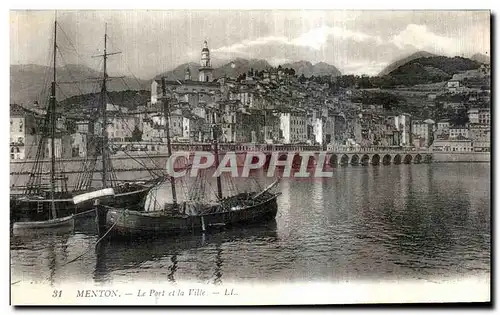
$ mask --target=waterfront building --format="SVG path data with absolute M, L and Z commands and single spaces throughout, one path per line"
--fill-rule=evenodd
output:
M 469 138 L 469 130 L 466 128 L 462 126 L 453 126 L 449 128 L 449 137 L 452 138 L 459 138 L 457 137 Z
M 469 124 L 469 137 L 472 141 L 474 151 L 479 152 L 490 152 L 491 143 L 490 145 L 491 133 L 490 126 L 485 124 Z
M 131 115 L 125 115 L 118 113 L 108 116 L 107 132 L 109 140 L 118 142 L 131 141 L 136 124 L 137 121 L 135 117 Z
M 41 129 L 43 125 L 43 116 L 38 115 L 38 112 L 45 114 L 42 110 L 37 112 L 29 110 L 17 104 L 10 104 L 10 159 L 13 160 L 32 159 L 35 157 L 37 150 L 36 146 L 38 145 Z
M 307 116 L 305 110 L 295 109 L 281 111 L 280 116 L 280 127 L 282 135 L 282 141 L 287 144 L 292 143 L 307 142 Z
M 408 146 L 412 144 L 411 135 L 411 116 L 408 114 L 404 113 L 394 117 L 396 130 L 400 132 L 401 137 L 400 138 L 400 145 L 404 146 Z
M 183 140 L 191 142 L 202 142 L 204 138 L 203 137 L 203 128 L 205 125 L 205 120 L 202 118 L 189 112 L 185 112 L 183 115 L 182 127 L 183 129 Z
M 434 140 L 432 147 L 433 151 L 456 152 L 473 152 L 473 147 L 471 139 L 466 139 L 462 137 L 451 139 L 452 138 L 444 139 L 438 139 Z
M 479 122 L 479 109 L 477 108 L 471 108 L 473 109 L 469 109 L 468 112 L 469 123 L 472 124 L 478 124 Z
M 25 111 L 22 107 L 16 104 L 11 104 L 10 107 L 10 160 L 24 159 L 25 155 L 26 130 L 25 125 L 26 127 Z
M 486 124 L 490 125 L 491 121 L 490 116 L 490 109 L 488 108 L 480 108 L 478 111 L 479 121 L 477 121 L 481 124 Z
M 92 140 L 93 134 L 90 132 L 94 130 L 90 120 L 83 119 L 85 120 L 75 120 L 75 132 L 71 135 L 71 139 L 72 157 L 83 157 L 87 156 L 89 152 L 92 152 L 91 144 L 92 144 L 94 140 Z
M 412 124 L 412 133 L 419 138 L 417 142 L 419 145 L 419 147 L 428 147 L 432 144 L 433 138 L 433 124 L 431 124 L 427 122 L 417 121 L 413 121 Z
M 87 156 L 88 148 L 88 133 L 78 132 L 75 133 L 71 135 L 71 139 L 72 157 L 83 157 Z
M 437 121 L 436 135 L 446 135 L 450 132 L 449 131 L 450 124 L 448 119 Z

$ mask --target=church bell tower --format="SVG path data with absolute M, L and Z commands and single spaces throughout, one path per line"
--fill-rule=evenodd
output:
M 210 54 L 210 50 L 209 52 L 207 41 L 204 41 L 204 46 L 201 52 L 201 56 L 199 72 L 199 81 L 204 82 L 209 82 L 213 80 L 213 68 L 211 67 Z

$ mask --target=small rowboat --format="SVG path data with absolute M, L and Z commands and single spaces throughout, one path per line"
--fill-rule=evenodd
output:
M 64 217 L 42 221 L 17 222 L 13 223 L 13 232 L 16 233 L 16 231 L 35 230 L 51 228 L 74 228 L 74 215 Z

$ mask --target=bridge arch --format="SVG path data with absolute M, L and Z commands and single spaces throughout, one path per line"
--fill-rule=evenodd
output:
M 382 163 L 385 165 L 387 165 L 391 164 L 391 155 L 388 154 L 384 155 L 384 156 L 382 160 Z
M 359 163 L 359 156 L 356 154 L 355 154 L 351 156 L 350 164 L 353 165 L 358 165 Z
M 272 156 L 272 154 L 268 153 L 267 155 L 266 153 L 266 158 L 265 160 L 264 167 L 269 167 Z
M 292 163 L 293 167 L 300 167 L 300 166 L 302 162 L 302 156 L 301 156 L 297 153 L 296 153 L 293 158 Z
M 329 163 L 331 167 L 336 167 L 338 164 L 338 158 L 336 154 L 333 154 L 330 156 Z
M 309 156 L 308 161 L 307 168 L 313 168 L 315 166 L 316 162 L 316 160 L 314 156 Z
M 281 154 L 278 158 L 279 161 L 285 161 L 287 158 L 287 154 Z
M 397 165 L 401 164 L 402 158 L 400 154 L 396 154 L 393 159 L 393 163 Z
M 411 164 L 413 158 L 412 155 L 408 154 L 407 154 L 404 159 L 404 163 L 407 164 Z
M 421 163 L 422 157 L 420 154 L 417 154 L 414 159 L 414 163 L 417 164 Z
M 345 154 L 343 154 L 340 161 L 340 164 L 344 166 L 344 165 L 348 165 L 349 163 L 349 157 Z
M 174 165 L 174 169 L 178 169 L 187 167 L 189 163 L 188 159 L 184 156 L 179 156 L 175 161 Z
M 427 154 L 424 159 L 424 163 L 431 163 L 432 161 L 432 155 L 428 154 Z
M 370 157 L 366 154 L 364 154 L 361 158 L 361 165 L 369 165 L 370 161 Z
M 372 165 L 379 165 L 380 163 L 380 155 L 378 154 L 374 154 L 372 157 Z

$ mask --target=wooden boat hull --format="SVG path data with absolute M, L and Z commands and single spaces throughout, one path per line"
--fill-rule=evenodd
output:
M 17 222 L 13 224 L 13 234 L 22 234 L 25 232 L 31 232 L 34 230 L 47 230 L 60 229 L 62 228 L 70 230 L 74 229 L 74 215 L 53 219 L 41 221 Z
M 50 217 L 50 211 L 52 202 L 50 199 L 38 198 L 31 198 L 11 196 L 10 203 L 11 222 L 34 221 L 47 221 Z M 112 198 L 103 201 L 102 203 L 109 206 L 118 207 L 136 206 L 142 202 L 153 186 L 145 187 L 135 190 L 123 192 L 119 192 Z M 80 213 L 92 209 L 94 205 L 93 201 L 85 202 L 75 206 L 71 194 L 64 198 L 56 199 L 54 201 L 57 214 L 62 217 Z M 74 193 L 75 195 L 80 193 Z
M 277 195 L 273 195 L 264 201 L 254 205 L 235 210 L 231 210 L 201 215 L 169 215 L 161 211 L 149 212 L 141 212 L 122 209 L 111 209 L 107 211 L 106 224 L 107 229 L 113 228 L 110 233 L 116 237 L 144 236 L 154 234 L 179 234 L 185 232 L 190 232 L 210 229 L 214 227 L 226 226 L 256 222 L 263 222 L 271 220 L 275 218 L 277 213 Z

